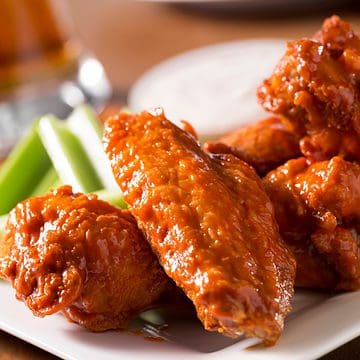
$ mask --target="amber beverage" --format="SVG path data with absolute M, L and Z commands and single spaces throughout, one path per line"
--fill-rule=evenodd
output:
M 8 152 L 19 137 L 25 130 L 34 117 L 50 112 L 62 117 L 67 116 L 73 107 L 84 101 L 94 102 L 94 96 L 103 100 L 103 96 L 108 91 L 105 76 L 101 77 L 102 73 L 102 66 L 83 49 L 74 32 L 71 20 L 71 16 L 66 0 L 0 0 L 0 155 Z M 92 88 L 87 88 L 86 79 L 90 78 L 84 71 L 90 68 L 101 73 L 95 78 L 101 80 L 102 84 L 91 84 Z M 105 89 L 103 93 L 99 95 L 98 89 Z M 91 89 L 96 89 L 96 95 L 92 94 Z M 91 66 L 83 67 L 90 61 Z
M 15 86 L 28 82 L 42 79 L 68 71 L 73 66 L 80 52 L 80 47 L 73 37 L 73 32 L 68 20 L 65 2 L 60 0 L 2 0 L 0 15 L 0 92 L 3 96 Z

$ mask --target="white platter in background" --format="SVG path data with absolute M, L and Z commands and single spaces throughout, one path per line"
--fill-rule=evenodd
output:
M 167 60 L 144 74 L 135 84 L 130 91 L 129 98 L 129 106 L 134 112 L 159 106 L 163 107 L 169 119 L 178 124 L 180 120 L 184 119 L 190 122 L 202 138 L 210 138 L 228 132 L 241 125 L 261 119 L 267 115 L 257 102 L 256 89 L 264 78 L 269 76 L 285 50 L 285 41 L 276 39 L 260 39 L 231 42 L 207 47 L 191 51 Z

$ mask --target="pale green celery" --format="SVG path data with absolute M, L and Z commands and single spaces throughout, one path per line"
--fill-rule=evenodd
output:
M 2 239 L 2 237 L 4 233 L 5 228 L 8 216 L 9 215 L 2 215 L 4 216 L 0 216 L 0 242 Z M 1 277 L 0 280 L 1 281 L 2 281 Z
M 112 204 L 113 205 L 123 209 L 127 209 L 128 206 L 124 200 L 122 193 L 118 191 L 101 190 L 94 193 L 99 196 L 99 198 Z
M 61 183 L 61 182 L 57 173 L 56 169 L 53 167 L 51 167 L 33 191 L 31 195 L 32 196 L 39 196 L 43 195 L 49 191 L 51 189 L 58 187 Z
M 90 161 L 88 156 L 77 137 L 69 130 L 66 124 L 62 122 L 52 115 L 48 115 L 41 118 L 39 124 L 39 133 L 42 141 L 62 182 L 63 184 L 67 184 L 72 186 L 75 192 L 91 193 L 102 188 L 102 184 Z
M 51 165 L 51 161 L 43 145 L 37 132 L 38 121 L 36 121 L 32 127 L 18 143 L 13 150 L 0 169 L 0 215 L 8 213 L 19 202 L 27 198 L 33 191 L 41 179 L 43 175 L 47 172 Z
M 121 108 L 121 112 L 124 112 L 130 114 L 133 112 L 129 109 L 131 108 L 126 107 L 122 107 L 124 108 Z
M 0 240 L 1 240 L 5 227 L 7 221 L 8 215 L 2 215 L 4 216 L 0 216 Z
M 104 188 L 111 190 L 118 190 L 119 188 L 114 178 L 109 161 L 103 149 L 102 140 L 103 129 L 102 125 L 98 119 L 96 114 L 92 108 L 85 105 L 83 105 L 74 110 L 74 111 L 67 120 L 68 127 L 77 137 L 86 151 L 95 170 L 102 183 Z
M 59 178 L 51 185 L 50 189 L 55 189 L 63 185 L 63 184 L 60 178 Z

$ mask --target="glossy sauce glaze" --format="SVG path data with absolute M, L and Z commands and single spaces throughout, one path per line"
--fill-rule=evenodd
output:
M 313 39 L 306 39 L 290 42 L 287 47 L 287 51 L 275 69 L 271 77 L 265 80 L 258 90 L 258 99 L 265 109 L 287 117 L 292 123 L 299 135 L 307 137 L 303 151 L 304 155 L 312 157 L 312 150 L 316 161 L 324 159 L 340 154 L 349 160 L 360 160 L 360 89 L 359 85 L 360 77 L 360 40 L 351 29 L 351 25 L 334 16 L 325 21 L 322 28 Z M 325 129 L 330 129 L 328 133 L 324 133 Z
M 161 110 L 157 109 L 153 113 L 144 112 L 134 115 L 123 113 L 108 120 L 105 127 L 105 149 L 111 160 L 113 171 L 131 211 L 160 260 L 166 272 L 185 292 L 195 305 L 199 317 L 207 330 L 215 331 L 234 337 L 242 335 L 261 337 L 268 344 L 274 343 L 282 332 L 284 318 L 290 309 L 295 271 L 295 261 L 279 235 L 271 204 L 255 171 L 244 162 L 230 155 L 209 155 L 203 152 L 193 135 L 178 128 L 167 120 Z
M 93 331 L 100 331 L 111 329 L 125 328 L 130 320 L 140 312 L 155 305 L 170 283 L 136 224 L 135 220 L 128 211 L 116 208 L 92 195 L 73 194 L 70 187 L 66 186 L 54 191 L 43 197 L 31 198 L 21 203 L 11 212 L 4 237 L 0 247 L 0 275 L 11 282 L 16 291 L 16 297 L 25 302 L 36 316 L 45 316 L 61 311 L 69 319 Z
M 359 242 L 360 220 L 360 165 L 346 161 L 339 157 L 335 157 L 330 160 L 309 165 L 304 157 L 289 161 L 284 165 L 269 173 L 264 179 L 265 188 L 274 205 L 277 218 L 283 238 L 289 244 L 297 258 L 298 267 L 296 285 L 301 286 L 342 290 L 354 290 L 360 288 L 360 253 Z
M 300 156 L 299 140 L 295 134 L 288 129 L 280 117 L 276 116 L 271 116 L 254 124 L 244 126 L 220 138 L 216 143 L 210 142 L 205 143 L 204 147 L 206 151 L 213 153 L 227 153 L 232 154 L 254 167 L 258 174 L 262 176 L 288 160 Z

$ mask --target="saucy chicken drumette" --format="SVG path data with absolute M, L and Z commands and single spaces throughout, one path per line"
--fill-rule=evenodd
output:
M 355 290 L 360 288 L 360 248 L 358 243 L 360 227 L 360 165 L 348 162 L 339 157 L 335 157 L 330 160 L 322 161 L 309 165 L 304 157 L 289 161 L 284 165 L 269 173 L 264 179 L 265 188 L 274 205 L 276 215 L 282 235 L 293 251 L 297 260 L 297 273 L 296 286 L 341 290 Z
M 268 344 L 274 343 L 282 332 L 284 319 L 290 309 L 295 272 L 295 261 L 280 237 L 270 201 L 265 192 L 260 179 L 249 165 L 231 155 L 209 155 L 204 152 L 192 134 L 180 129 L 168 121 L 161 110 L 157 109 L 153 112 L 144 112 L 134 115 L 123 113 L 108 120 L 105 127 L 105 148 L 110 158 L 114 174 L 132 213 L 167 273 L 194 303 L 199 317 L 207 330 L 216 331 L 232 337 L 243 335 L 260 337 Z
M 261 104 L 267 110 L 286 117 L 296 132 L 301 138 L 300 148 L 309 161 L 318 161 L 325 160 L 337 155 L 341 155 L 347 160 L 360 161 L 360 39 L 352 30 L 349 23 L 342 21 L 338 16 L 333 16 L 325 21 L 320 31 L 311 39 L 303 39 L 289 43 L 285 54 L 276 67 L 271 77 L 265 80 L 258 90 L 258 97 Z
M 94 195 L 74 194 L 69 186 L 64 186 L 44 196 L 31 198 L 21 203 L 11 212 L 0 248 L 0 276 L 10 281 L 15 289 L 17 298 L 25 302 L 35 315 L 43 317 L 61 311 L 68 319 L 94 331 L 126 328 L 129 322 L 142 311 L 154 306 L 161 296 L 171 287 L 171 283 L 159 264 L 149 245 L 138 228 L 135 220 L 128 211 L 119 209 L 99 199 Z
M 360 161 L 360 39 L 352 30 L 350 24 L 334 16 L 325 20 L 320 31 L 311 39 L 303 39 L 289 43 L 285 54 L 276 67 L 271 77 L 265 80 L 258 90 L 259 101 L 266 110 L 275 114 L 257 123 L 242 127 L 222 137 L 216 142 L 205 143 L 205 149 L 218 153 L 231 153 L 253 166 L 261 176 L 290 160 L 303 154 L 309 162 L 326 160 L 338 155 L 350 161 Z

